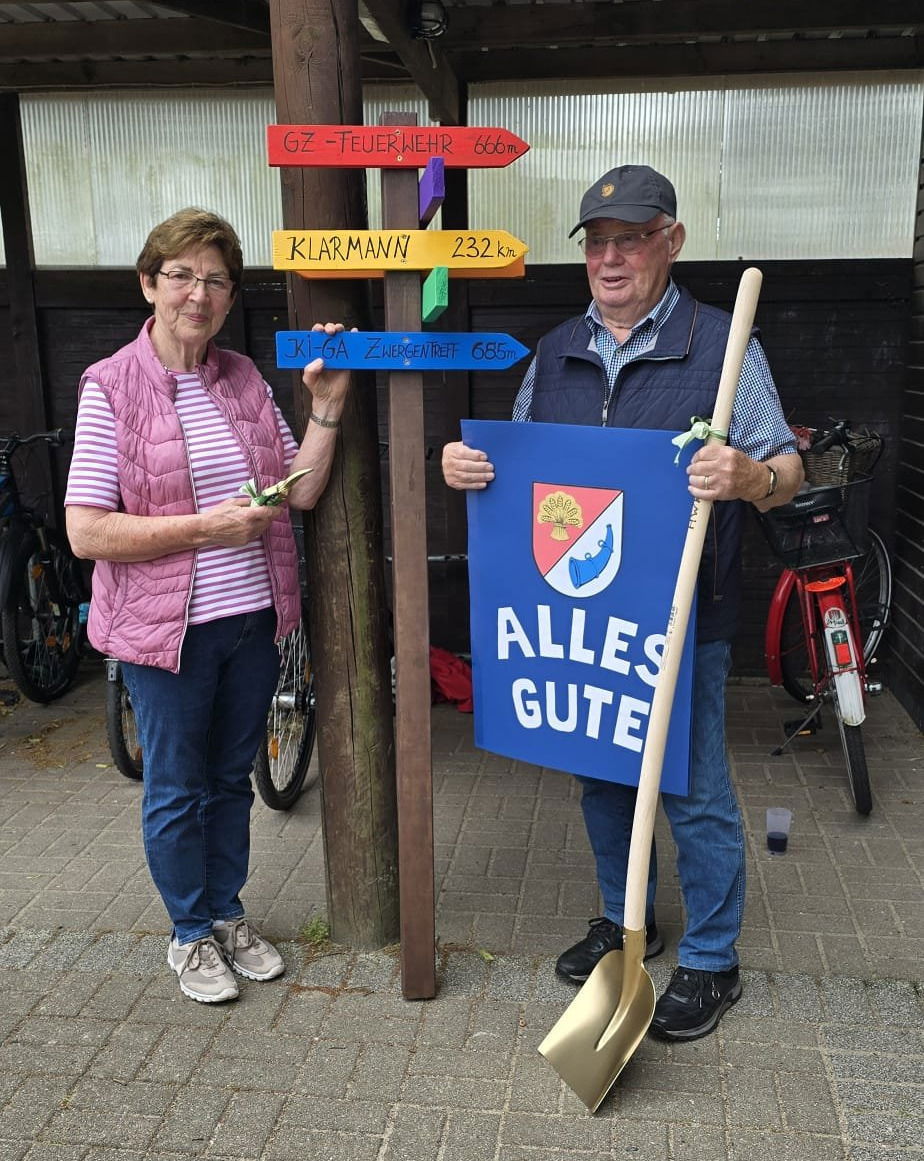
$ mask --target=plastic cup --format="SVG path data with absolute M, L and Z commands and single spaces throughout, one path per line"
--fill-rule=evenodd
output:
M 786 852 L 792 817 L 792 811 L 787 808 L 777 807 L 767 808 L 766 817 L 767 846 L 769 851 L 774 854 L 781 854 Z

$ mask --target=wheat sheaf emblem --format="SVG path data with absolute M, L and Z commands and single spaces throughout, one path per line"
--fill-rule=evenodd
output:
M 551 538 L 560 541 L 569 539 L 568 527 L 582 527 L 584 523 L 583 515 L 581 507 L 572 496 L 562 491 L 558 491 L 547 495 L 538 508 L 537 523 L 551 525 Z

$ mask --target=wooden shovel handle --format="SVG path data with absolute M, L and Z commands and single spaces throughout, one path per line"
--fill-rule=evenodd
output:
M 694 499 L 667 627 L 660 674 L 653 698 L 649 724 L 643 755 L 633 823 L 627 872 L 624 927 L 637 932 L 645 927 L 645 903 L 649 860 L 668 728 L 683 649 L 712 502 Z M 762 279 L 761 271 L 749 267 L 742 275 L 737 293 L 711 426 L 723 431 L 728 430 L 744 357 L 755 315 Z M 720 442 L 719 438 L 711 436 L 708 442 Z

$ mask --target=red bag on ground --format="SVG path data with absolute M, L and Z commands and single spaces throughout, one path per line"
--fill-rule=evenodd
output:
M 434 702 L 445 701 L 455 703 L 458 710 L 465 713 L 473 713 L 471 669 L 467 662 L 447 650 L 431 645 L 429 652 L 430 671 Z

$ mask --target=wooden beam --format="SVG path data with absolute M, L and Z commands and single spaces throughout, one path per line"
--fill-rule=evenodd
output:
M 81 60 L 0 62 L 0 91 L 26 92 L 72 90 L 86 88 L 223 88 L 268 86 L 272 84 L 272 61 L 268 50 L 242 57 L 230 55 L 226 57 L 191 56 L 187 59 L 96 61 Z M 363 81 L 407 84 L 410 80 L 402 64 L 391 56 L 367 60 L 364 55 L 360 61 Z
M 469 83 L 531 79 L 566 79 L 692 76 L 706 81 L 727 74 L 857 71 L 893 69 L 916 69 L 924 67 L 924 37 L 895 37 L 888 39 L 794 40 L 725 44 L 679 44 L 596 49 L 531 49 L 518 55 L 513 65 L 508 52 L 454 52 L 452 59 L 459 75 Z
M 439 41 L 425 41 L 412 38 L 407 26 L 406 5 L 396 0 L 365 0 L 365 6 L 410 74 L 429 102 L 431 119 L 450 125 L 459 125 L 464 98 L 461 85 L 450 63 L 441 49 Z
M 842 34 L 876 32 L 924 31 L 924 8 L 918 1 L 886 0 L 873 6 L 856 0 L 781 0 L 771 3 L 742 3 L 738 0 L 702 0 L 665 3 L 661 0 L 641 0 L 617 5 L 589 2 L 531 7 L 526 20 L 519 5 L 457 6 L 450 8 L 447 29 L 440 42 L 447 54 L 459 49 L 516 49 L 535 45 L 556 46 L 632 43 L 660 44 L 674 40 L 699 40 L 708 36 L 806 35 L 832 32 Z
M 160 54 L 173 55 L 258 52 L 269 54 L 269 33 L 261 34 L 197 19 L 165 19 L 143 20 L 103 20 L 91 22 L 36 22 L 3 24 L 1 56 L 5 59 L 52 57 L 79 58 L 85 56 L 151 56 Z
M 265 55 L 226 59 L 216 58 L 102 61 L 85 60 L 40 62 L 28 61 L 0 65 L 0 90 L 20 92 L 65 90 L 122 88 L 129 89 L 220 87 L 243 87 L 272 84 L 272 64 L 268 49 Z
M 170 0 L 158 0 L 158 7 L 167 8 L 193 17 L 205 19 L 217 24 L 223 24 L 269 35 L 270 31 L 270 13 L 266 0 L 221 0 L 220 4 L 212 0 L 186 0 L 180 3 L 175 3 Z

